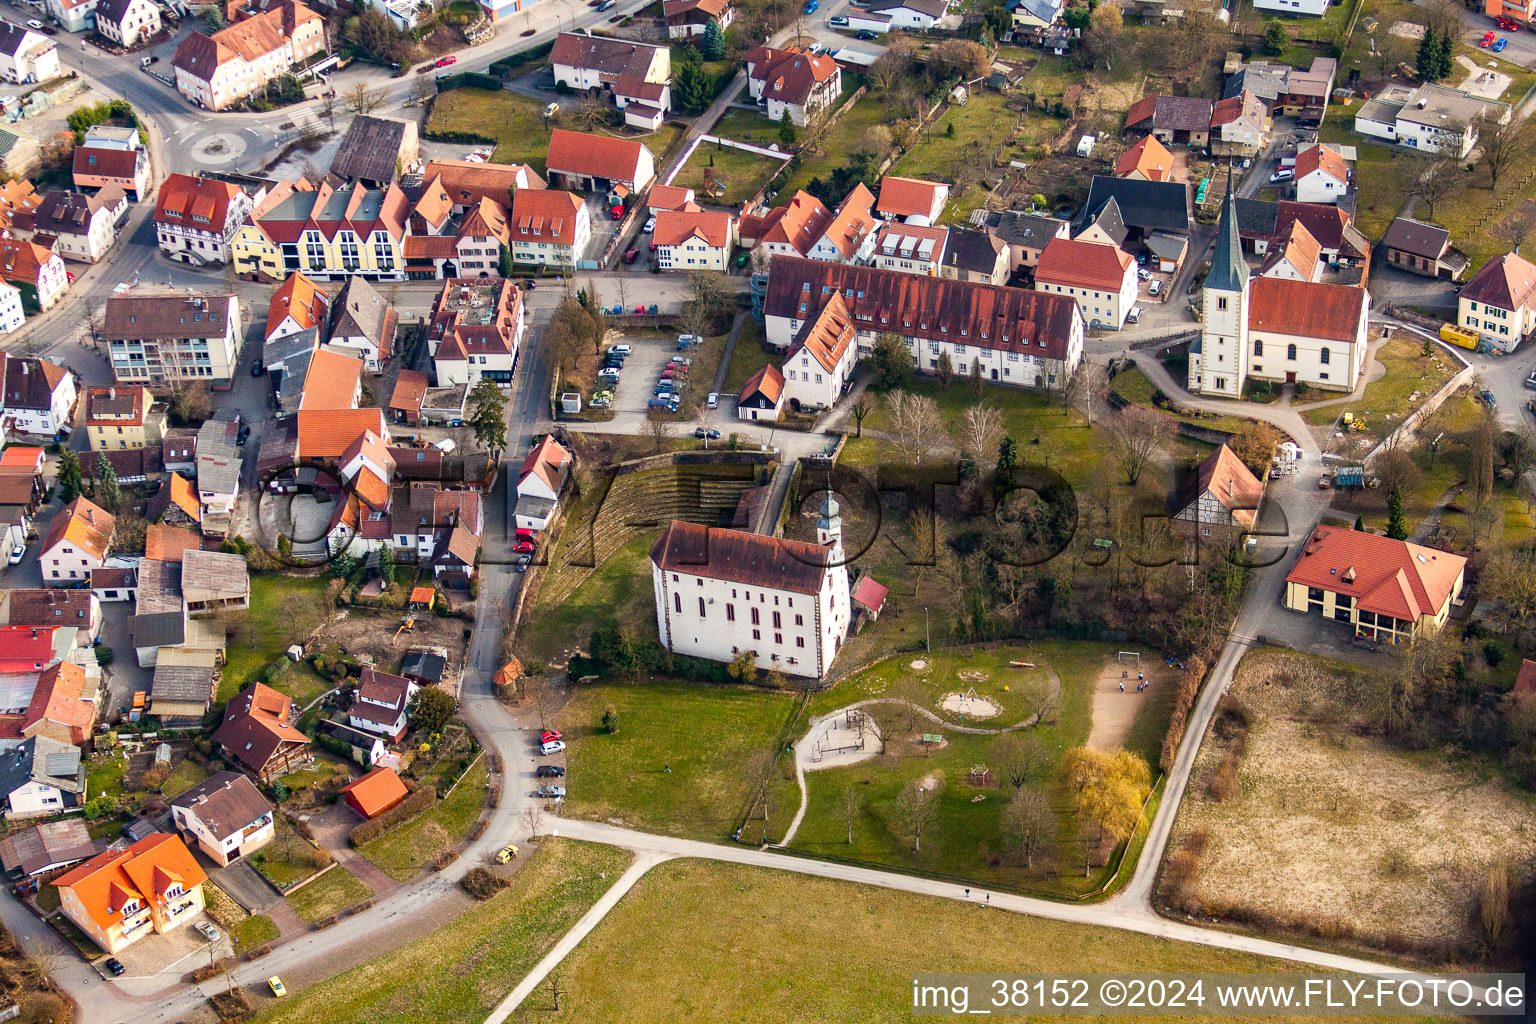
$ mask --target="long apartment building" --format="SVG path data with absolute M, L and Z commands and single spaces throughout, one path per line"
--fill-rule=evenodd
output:
M 180 43 L 171 62 L 177 91 L 201 108 L 218 111 L 237 105 L 275 79 L 327 48 L 325 23 L 319 14 L 295 0 L 286 0 L 256 14 L 240 14 L 240 20 L 210 36 L 195 31 Z
M 197 295 L 172 293 L 157 295 L 126 295 L 109 297 L 106 304 L 103 329 L 109 348 L 109 356 L 116 381 L 121 384 L 153 384 L 179 380 L 202 381 L 218 389 L 229 388 L 236 372 L 242 335 L 238 298 L 231 294 Z

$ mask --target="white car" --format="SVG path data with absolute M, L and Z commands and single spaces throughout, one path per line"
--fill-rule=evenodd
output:
M 565 750 L 566 746 L 562 740 L 552 740 L 541 744 L 540 751 L 542 755 L 548 755 L 561 752 Z
M 717 409 L 719 405 L 719 394 L 715 392 L 710 392 L 707 397 L 707 408 L 712 409 Z
M 206 939 L 210 942 L 215 942 L 221 937 L 220 932 L 210 924 L 206 922 L 199 921 L 194 923 L 194 928 Z
M 1291 168 L 1282 168 L 1271 175 L 1269 179 L 1270 183 L 1278 183 L 1290 180 L 1294 177 L 1295 171 Z
M 653 215 L 647 221 L 644 227 L 643 231 L 648 234 L 653 232 L 656 224 L 656 219 Z
M 632 347 L 628 344 L 618 344 L 611 346 L 608 350 L 609 352 L 624 356 L 628 356 L 632 351 Z
M 31 19 L 26 22 L 26 26 L 30 29 L 38 31 L 42 30 L 44 26 L 42 22 L 36 19 Z
M 9 564 L 13 566 L 20 564 L 25 556 L 26 550 L 25 546 L 17 546 L 11 553 L 8 560 Z
M 1155 296 L 1160 294 L 1162 290 L 1162 282 L 1160 281 L 1154 280 L 1149 287 L 1149 294 Z
M 1138 269 L 1138 277 L 1143 281 L 1149 281 L 1153 278 L 1151 272 L 1145 269 Z

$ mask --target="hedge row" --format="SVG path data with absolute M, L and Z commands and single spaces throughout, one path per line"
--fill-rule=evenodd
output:
M 234 967 L 236 960 L 232 957 L 224 957 L 212 963 L 195 968 L 192 973 L 194 983 L 200 983 L 223 974 Z
M 354 847 L 358 847 L 376 838 L 392 828 L 430 809 L 438 801 L 434 786 L 419 786 L 398 805 L 376 818 L 361 823 L 353 827 L 349 833 L 349 842 Z
M 477 72 L 468 71 L 438 78 L 436 84 L 439 94 L 444 92 L 463 87 L 474 87 L 499 92 L 502 88 L 502 79 L 498 76 Z
M 489 822 L 484 819 L 480 819 L 473 824 L 467 834 L 467 840 L 472 841 L 478 840 L 484 834 L 488 827 Z
M 523 65 L 544 57 L 552 52 L 554 41 L 552 40 L 507 56 L 491 64 L 487 70 L 494 75 L 505 76 L 513 70 Z
M 492 786 L 488 788 L 487 803 L 490 808 L 499 808 L 501 799 L 501 786 Z
M 272 945 L 269 943 L 250 951 L 244 954 L 244 958 L 247 962 L 256 960 L 270 954 L 273 949 Z
M 318 931 L 326 929 L 338 923 L 341 919 L 339 914 L 332 915 L 314 922 L 311 927 L 313 931 Z
M 432 869 L 436 871 L 441 871 L 458 859 L 459 853 L 454 850 L 444 850 L 437 855 L 432 864 Z

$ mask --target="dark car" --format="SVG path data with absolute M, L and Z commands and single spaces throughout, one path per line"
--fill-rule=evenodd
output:
M 122 976 L 126 971 L 125 967 L 116 957 L 110 957 L 104 962 L 107 969 L 115 976 Z
M 265 372 L 265 368 L 263 364 L 259 359 L 253 363 L 251 370 L 251 375 L 254 377 L 259 377 Z
M 878 38 L 877 33 L 871 30 L 866 29 L 858 31 L 857 38 L 861 40 L 874 40 Z
M 243 446 L 249 441 L 250 431 L 250 426 L 242 425 L 237 432 L 236 442 L 237 446 Z
M 536 290 L 536 280 L 531 278 L 524 281 L 524 287 L 528 290 Z
M 564 777 L 566 771 L 563 767 L 556 765 L 545 764 L 537 767 L 536 772 L 536 777 L 541 778 L 557 778 Z
M 695 439 L 708 439 L 712 440 L 717 439 L 722 435 L 718 429 L 712 428 L 701 427 L 696 428 L 694 432 Z
M 623 259 L 625 264 L 633 264 L 638 258 L 640 254 L 638 248 L 631 248 L 626 251 Z

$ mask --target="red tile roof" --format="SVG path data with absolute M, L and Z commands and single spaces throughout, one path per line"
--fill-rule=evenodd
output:
M 757 224 L 755 237 L 758 243 L 777 243 L 791 245 L 801 256 L 808 252 L 822 236 L 832 219 L 832 213 L 817 199 L 803 190 L 795 192 L 788 203 L 775 207 Z
M 1139 170 L 1147 179 L 1154 181 L 1171 181 L 1173 162 L 1172 154 L 1153 136 L 1149 134 L 1122 153 L 1113 172 L 1118 176 L 1124 177 Z
M 511 192 L 520 188 L 543 189 L 546 183 L 528 165 L 487 163 L 459 160 L 432 160 L 423 171 L 423 180 L 430 181 L 436 178 L 456 205 L 472 205 L 481 198 L 490 198 L 505 205 Z
M 877 581 L 872 576 L 866 575 L 861 578 L 851 594 L 851 599 L 855 602 L 878 613 L 889 593 L 889 589 Z
M 131 901 L 137 901 L 141 907 L 165 905 L 175 898 L 166 894 L 175 886 L 188 893 L 207 880 L 206 874 L 181 839 L 169 833 L 156 833 L 136 842 L 124 850 L 110 849 L 94 857 L 53 881 L 54 886 L 71 889 L 89 917 L 103 931 L 123 923 L 122 908 Z
M 292 316 L 302 330 L 325 323 L 329 308 L 329 294 L 301 273 L 295 272 L 290 275 L 270 299 L 265 331 L 269 337 L 286 316 Z
M 569 192 L 550 189 L 520 189 L 512 195 L 512 213 L 509 226 L 511 241 L 555 243 L 565 245 L 574 245 L 578 217 L 583 205 L 581 198 Z
M 226 704 L 223 721 L 213 738 L 237 761 L 253 771 L 260 772 L 284 743 L 308 744 L 308 737 L 290 724 L 290 701 L 286 695 L 260 683 L 253 683 Z
M 660 535 L 650 551 L 651 561 L 664 571 L 804 594 L 818 594 L 827 569 L 829 550 L 815 544 L 734 530 L 713 528 L 674 519 Z
M 361 360 L 326 349 L 314 351 L 310 361 L 299 405 L 300 411 L 349 411 L 353 409 L 364 364 Z
M 420 411 L 426 390 L 430 379 L 426 373 L 419 371 L 401 370 L 389 402 L 389 409 L 416 412 Z
M 0 278 L 9 281 L 34 285 L 38 283 L 44 265 L 58 258 L 51 250 L 33 242 L 7 238 L 0 241 Z
M 1186 475 L 1170 503 L 1170 511 L 1175 515 L 1187 508 L 1208 491 L 1242 524 L 1252 526 L 1265 486 L 1224 443 Z
M 754 67 L 751 77 L 765 81 L 762 96 L 791 105 L 804 105 L 817 88 L 840 74 L 840 68 L 830 55 L 815 56 L 792 50 L 786 56 Z
M 730 214 L 722 212 L 689 212 L 664 210 L 657 213 L 652 242 L 660 246 L 674 246 L 683 244 L 692 239 L 699 239 L 712 248 L 728 248 L 731 243 L 731 233 L 732 219 Z
M 60 725 L 68 729 L 70 744 L 83 744 L 89 735 L 96 716 L 94 697 L 95 686 L 89 684 L 83 668 L 70 662 L 60 662 L 45 669 L 40 677 L 22 724 L 23 735 L 32 735 L 30 731 L 45 721 Z
M 887 175 L 882 180 L 877 208 L 879 212 L 901 217 L 930 215 L 941 191 L 948 191 L 949 185 L 924 180 Z
M 392 767 L 385 766 L 376 768 L 343 787 L 339 792 L 366 818 L 373 818 L 402 802 L 410 793 Z
M 73 174 L 132 180 L 135 176 L 140 154 L 138 150 L 126 150 L 80 146 L 73 151 Z
M 116 518 L 81 495 L 54 516 L 39 551 L 45 553 L 61 542 L 68 542 L 81 551 L 99 560 L 105 559 Z
M 1467 564 L 1464 557 L 1365 532 L 1318 525 L 1287 576 L 1288 582 L 1355 597 L 1359 609 L 1415 623 L 1420 616 L 1437 616 L 1450 597 Z
M 363 433 L 371 430 L 383 437 L 385 431 L 382 411 L 376 408 L 364 409 L 300 410 L 297 415 L 297 455 L 302 458 L 336 459 Z
M 746 380 L 738 397 L 738 402 L 744 402 L 759 392 L 773 405 L 777 406 L 783 391 L 785 379 L 780 370 L 770 364 L 765 366 Z
M 1536 293 L 1536 266 L 1519 255 L 1513 252 L 1489 261 L 1461 289 L 1460 298 L 1483 303 L 1501 309 L 1514 311 L 1531 304 Z
M 547 434 L 540 445 L 528 454 L 523 461 L 517 476 L 518 483 L 531 474 L 537 475 L 549 488 L 552 492 L 558 495 L 569 469 L 571 453 Z
M 1303 149 L 1298 153 L 1295 164 L 1295 176 L 1298 180 L 1315 171 L 1320 169 L 1340 183 L 1347 182 L 1347 167 L 1343 157 L 1338 151 L 1325 144 L 1314 144 Z
M 863 183 L 859 181 L 843 200 L 825 231 L 823 237 L 832 244 L 845 259 L 850 258 L 871 231 L 877 229 L 880 222 L 873 212 L 875 197 Z
M 685 204 L 692 203 L 694 196 L 694 189 L 677 186 L 658 184 L 652 187 L 647 199 L 647 205 L 652 211 L 681 209 Z
M 1248 318 L 1250 330 L 1261 329 L 1283 335 L 1351 342 L 1359 337 L 1361 320 L 1366 315 L 1368 299 L 1365 289 L 1333 284 L 1304 282 L 1278 278 L 1259 277 L 1251 280 Z
M 1124 284 L 1127 272 L 1134 264 L 1133 258 L 1118 247 L 1090 242 L 1057 237 L 1050 240 L 1041 254 L 1036 270 L 1036 285 L 1046 283 L 1118 293 Z
M 841 292 L 834 292 L 828 301 L 813 318 L 807 320 L 786 357 L 786 364 L 802 350 L 807 351 L 827 371 L 834 370 L 847 353 L 857 334 L 857 326 L 845 303 Z
M 215 179 L 175 173 L 169 175 L 160 186 L 154 219 L 156 223 L 177 224 L 206 230 L 217 233 L 224 230 L 230 202 L 242 192 L 237 185 Z
M 640 175 L 641 153 L 647 149 L 641 142 L 591 134 L 586 134 L 557 128 L 552 131 L 545 165 L 550 173 L 564 172 L 597 177 L 625 183 L 636 182 Z

